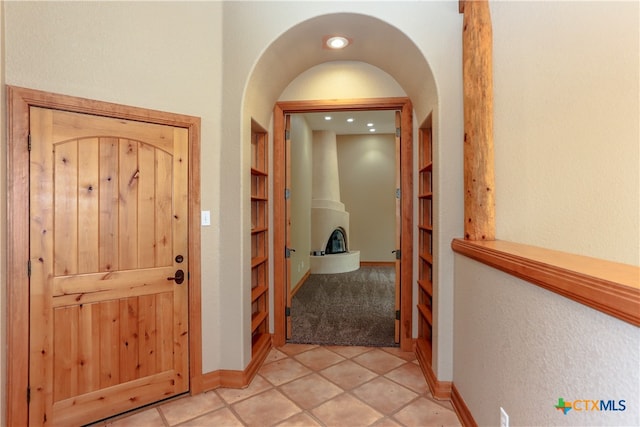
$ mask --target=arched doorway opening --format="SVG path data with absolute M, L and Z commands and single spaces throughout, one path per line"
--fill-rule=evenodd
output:
M 423 54 L 411 39 L 398 29 L 379 19 L 355 13 L 335 13 L 312 18 L 291 28 L 271 43 L 256 63 L 247 86 L 243 103 L 243 123 L 254 120 L 269 129 L 273 148 L 283 138 L 284 130 L 279 129 L 281 118 L 273 106 L 279 101 L 303 103 L 310 99 L 332 99 L 334 104 L 326 108 L 350 108 L 349 99 L 370 99 L 370 93 L 339 93 L 326 86 L 316 88 L 316 94 L 303 98 L 283 98 L 286 87 L 301 73 L 317 65 L 337 61 L 359 61 L 381 69 L 396 80 L 410 100 L 413 107 L 405 117 L 413 117 L 416 124 L 438 109 L 437 91 L 433 73 Z M 273 260 L 271 287 L 273 305 L 270 307 L 274 344 L 281 345 L 285 342 L 284 314 L 286 309 L 286 294 L 283 290 L 282 271 L 286 268 L 283 260 L 285 249 L 283 238 L 277 229 L 273 231 L 273 246 L 269 258 Z M 413 327 L 416 311 L 410 298 L 415 292 L 415 253 L 411 253 L 417 237 L 409 226 L 409 237 L 405 241 L 408 246 L 403 255 L 408 256 L 405 269 L 407 290 L 403 293 L 406 299 L 403 324 L 407 344 L 415 332 Z M 328 27 L 353 35 L 356 40 L 367 40 L 378 47 L 374 50 L 367 49 L 365 42 L 337 56 L 332 52 L 308 49 L 322 37 Z M 278 227 L 278 200 L 285 190 L 278 181 L 279 154 L 274 151 L 271 161 L 273 206 L 274 227 Z M 414 213 L 412 208 L 406 211 L 402 219 L 409 225 L 413 219 Z M 411 142 L 407 151 L 413 156 L 415 143 L 413 133 L 406 139 Z M 414 165 L 410 163 L 407 183 L 415 176 Z M 415 195 L 412 188 L 403 193 L 409 201 Z M 434 131 L 437 141 L 437 122 Z M 413 126 L 407 126 L 411 132 Z

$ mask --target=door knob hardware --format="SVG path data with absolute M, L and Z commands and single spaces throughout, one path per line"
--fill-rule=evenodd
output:
M 179 285 L 183 283 L 184 281 L 185 275 L 183 270 L 179 269 L 176 272 L 174 277 L 167 277 L 167 280 L 173 280 Z

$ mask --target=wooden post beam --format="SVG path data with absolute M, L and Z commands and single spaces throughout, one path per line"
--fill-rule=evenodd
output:
M 495 199 L 493 133 L 493 92 L 492 69 L 492 28 L 488 0 L 462 1 L 460 5 L 464 10 L 463 27 L 463 82 L 464 104 L 464 182 L 465 196 L 464 200 L 465 230 L 465 240 L 495 240 Z

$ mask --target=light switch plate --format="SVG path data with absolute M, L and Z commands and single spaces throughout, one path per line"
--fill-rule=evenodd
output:
M 211 224 L 211 220 L 210 211 L 201 211 L 201 225 L 204 226 L 210 226 Z

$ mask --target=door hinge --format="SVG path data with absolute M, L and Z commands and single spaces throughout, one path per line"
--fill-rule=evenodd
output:
M 396 137 L 400 137 L 401 135 L 401 129 L 402 128 L 398 127 L 396 129 Z
M 400 320 L 400 310 L 396 310 L 395 313 L 395 318 L 396 320 Z
M 285 188 L 284 193 L 285 200 L 286 200 L 290 199 L 291 195 L 291 192 L 289 188 Z
M 398 187 L 395 191 L 395 195 L 396 199 L 400 199 L 401 197 L 401 189 L 399 188 Z
M 295 249 L 291 248 L 285 247 L 285 258 L 290 258 L 292 252 L 295 252 Z
M 31 151 L 32 144 L 31 139 L 31 134 L 28 134 L 28 139 L 27 143 L 28 147 L 27 146 L 29 152 L 30 151 Z
M 290 138 L 290 130 L 285 130 L 285 140 L 289 140 Z
M 286 317 L 290 317 L 291 315 L 291 308 L 289 307 L 285 307 L 285 315 Z
M 395 253 L 395 256 L 396 260 L 400 260 L 401 258 L 401 250 L 399 249 L 395 249 L 397 250 L 393 250 L 392 253 Z
M 27 273 L 29 278 L 31 275 L 31 269 L 32 271 L 31 264 L 31 260 L 28 260 L 27 265 Z
M 27 387 L 26 393 L 27 403 L 28 405 L 30 402 L 30 387 Z

